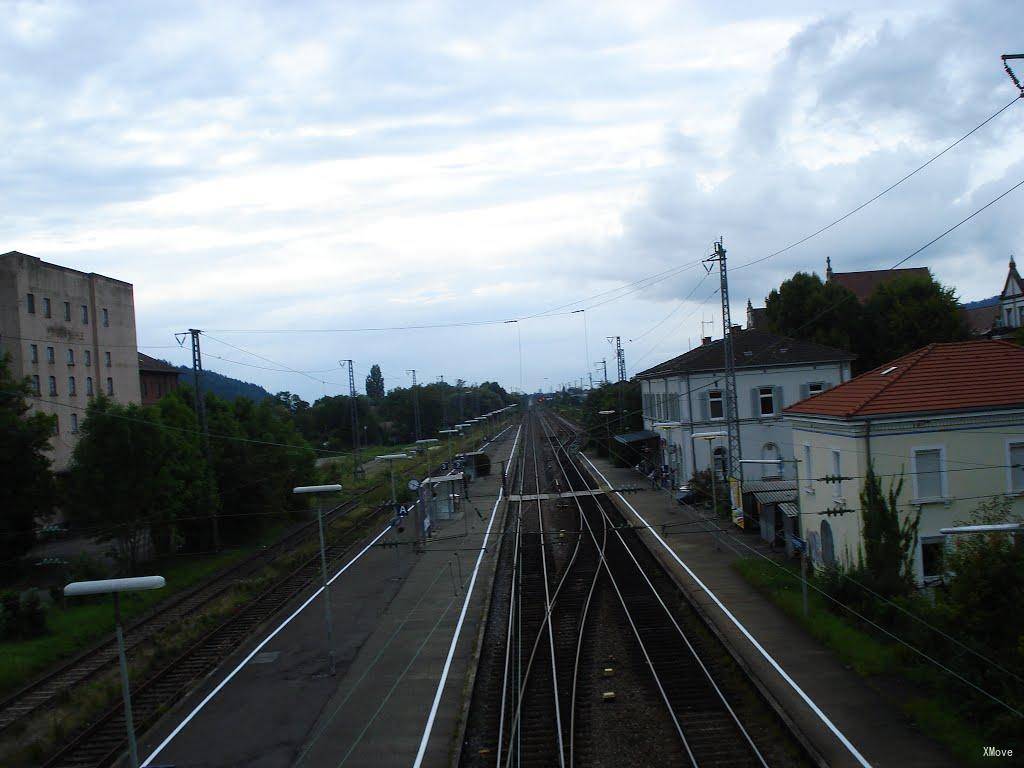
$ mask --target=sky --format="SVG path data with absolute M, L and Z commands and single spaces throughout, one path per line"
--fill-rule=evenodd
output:
M 887 268 L 1024 178 L 1024 99 L 894 191 L 818 237 L 749 267 L 860 205 L 1007 104 L 1017 94 L 998 56 L 1024 51 L 1018 4 L 1003 0 L 960 2 L 540 2 L 534 3 L 14 2 L 0 1 L 0 252 L 11 250 L 134 283 L 139 349 L 179 364 L 191 361 L 173 334 L 201 327 L 207 368 L 310 399 L 347 391 L 348 374 L 338 361 L 352 358 L 359 390 L 371 364 L 380 363 L 388 388 L 418 381 L 496 380 L 509 389 L 544 390 L 587 376 L 603 358 L 616 375 L 611 336 L 621 336 L 629 375 L 687 350 L 704 333 L 722 334 L 717 281 L 700 263 L 720 236 L 728 250 L 732 322 L 796 270 L 823 272 L 827 256 L 837 271 Z M 905 264 L 927 267 L 966 302 L 1000 293 L 1011 253 L 1024 254 L 1023 187 Z

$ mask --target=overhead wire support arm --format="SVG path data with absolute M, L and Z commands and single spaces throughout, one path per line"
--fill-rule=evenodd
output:
M 1024 99 L 1024 87 L 1009 65 L 1007 61 L 1016 60 L 1024 60 L 1024 54 L 1004 54 L 1000 57 L 1003 62 L 1004 69 L 1011 80 L 1020 93 L 1020 97 Z

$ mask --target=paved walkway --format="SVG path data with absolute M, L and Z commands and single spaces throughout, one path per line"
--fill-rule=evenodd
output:
M 641 534 L 652 550 L 701 607 L 723 637 L 810 745 L 828 766 L 864 766 L 843 739 L 870 765 L 931 768 L 956 764 L 943 748 L 917 732 L 901 711 L 768 600 L 755 591 L 731 565 L 737 554 L 726 545 L 717 550 L 711 533 L 661 534 L 661 525 L 696 519 L 679 505 L 668 504 L 668 493 L 647 490 L 612 496 L 628 520 L 639 522 L 637 513 L 653 528 Z M 611 488 L 649 486 L 635 470 L 614 467 L 607 461 L 592 455 L 587 456 Z M 817 707 L 819 715 L 774 668 L 697 582 L 697 578 L 706 586 Z M 760 538 L 751 533 L 740 535 L 745 544 L 760 546 Z M 828 717 L 842 736 L 829 729 L 822 716 Z M 691 569 L 688 574 L 667 548 Z M 694 530 L 700 526 L 683 526 L 668 530 Z
M 286 610 L 147 735 L 139 754 L 148 757 L 210 693 L 223 686 L 151 761 L 151 765 L 173 765 L 179 768 L 314 766 L 343 767 L 448 766 L 455 751 L 468 677 L 475 660 L 477 639 L 494 564 L 494 546 L 484 553 L 471 598 L 465 598 L 492 514 L 496 531 L 505 505 L 497 503 L 500 461 L 507 461 L 517 432 L 514 426 L 489 448 L 495 473 L 473 482 L 459 518 L 441 523 L 423 552 L 413 552 L 411 517 L 405 533 L 388 532 L 378 543 L 406 542 L 400 547 L 371 547 L 331 587 L 338 669 L 335 677 L 326 676 L 324 616 L 320 598 L 313 601 L 253 656 L 225 685 L 222 681 L 296 608 Z M 439 681 L 447 670 L 446 684 L 438 697 Z M 457 625 L 461 629 L 457 643 L 452 643 Z

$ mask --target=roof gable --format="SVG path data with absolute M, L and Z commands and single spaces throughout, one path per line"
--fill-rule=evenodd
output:
M 1018 407 L 1024 406 L 1024 348 L 1005 341 L 986 339 L 951 343 L 931 344 L 837 386 L 784 409 L 787 414 L 824 416 L 836 418 L 866 418 L 889 415 Z
M 1015 262 L 1011 257 L 1009 264 L 1009 269 L 1000 298 L 1003 299 L 1014 297 L 1024 294 L 1024 282 L 1017 270 Z
M 812 363 L 850 361 L 855 356 L 846 351 L 808 341 L 782 336 L 761 330 L 736 328 L 732 331 L 734 364 L 739 369 L 753 367 L 797 365 Z M 698 347 L 637 374 L 637 378 L 656 378 L 679 374 L 706 371 L 724 371 L 725 366 L 724 359 L 723 340 L 719 339 Z
M 903 277 L 916 276 L 930 278 L 930 270 L 926 267 L 915 267 L 885 270 L 871 270 L 851 272 L 833 272 L 828 281 L 837 283 L 854 293 L 860 303 L 865 303 L 878 286 Z

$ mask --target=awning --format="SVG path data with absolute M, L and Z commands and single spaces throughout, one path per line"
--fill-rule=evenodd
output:
M 752 493 L 756 501 L 761 504 L 770 504 L 793 503 L 797 501 L 797 480 L 765 480 L 763 481 L 752 481 L 744 483 L 743 491 Z
M 787 502 L 779 503 L 778 507 L 784 514 L 786 517 L 795 518 L 799 516 L 799 510 L 796 504 Z
M 648 440 L 657 440 L 661 438 L 657 433 L 651 430 L 644 430 L 642 431 L 614 435 L 614 439 L 618 442 L 625 444 L 647 441 Z

